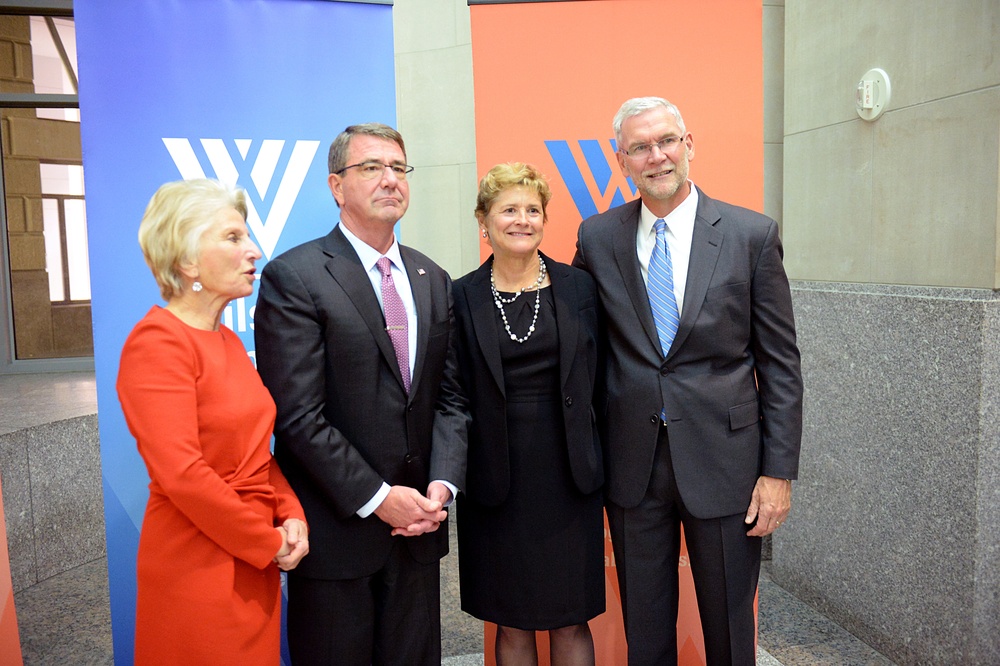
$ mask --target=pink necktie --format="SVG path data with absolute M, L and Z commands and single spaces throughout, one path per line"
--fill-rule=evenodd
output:
M 382 301 L 386 328 L 394 347 L 397 361 L 403 380 L 405 391 L 409 392 L 411 379 L 410 375 L 408 345 L 408 333 L 407 314 L 403 303 L 395 287 L 391 272 L 391 260 L 387 257 L 382 257 L 376 263 L 382 277 L 381 284 Z

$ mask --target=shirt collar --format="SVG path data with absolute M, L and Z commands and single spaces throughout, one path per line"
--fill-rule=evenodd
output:
M 388 257 L 392 263 L 398 270 L 403 271 L 404 269 L 397 239 L 393 235 L 393 242 L 389 249 L 383 255 L 372 247 L 360 239 L 349 230 L 346 225 L 340 223 L 340 229 L 355 250 L 365 270 L 370 272 L 375 266 L 377 261 L 383 256 Z
M 692 227 L 697 213 L 698 197 L 698 191 L 693 182 L 689 181 L 691 186 L 688 196 L 672 211 L 664 219 L 668 229 L 677 234 L 677 225 L 686 225 Z M 658 217 L 649 210 L 643 202 L 641 206 L 640 228 L 645 235 L 655 235 L 654 226 Z

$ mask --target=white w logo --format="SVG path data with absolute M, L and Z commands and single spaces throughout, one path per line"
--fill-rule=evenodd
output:
M 266 220 L 262 221 L 251 198 L 247 197 L 248 217 L 247 221 L 265 256 L 270 259 L 285 225 L 320 142 L 302 140 L 295 143 L 284 174 L 281 178 Z M 250 174 L 260 200 L 264 201 L 284 146 L 285 140 L 263 140 Z M 172 138 L 162 138 L 164 143 L 183 179 L 205 178 L 205 172 L 188 139 Z M 236 184 L 240 173 L 222 139 L 201 139 L 201 144 L 218 179 L 231 185 Z M 237 139 L 234 144 L 245 161 L 253 142 L 248 139 Z

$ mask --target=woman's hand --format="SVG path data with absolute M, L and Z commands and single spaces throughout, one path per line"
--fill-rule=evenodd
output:
M 299 519 L 293 518 L 285 521 L 282 526 L 277 528 L 283 535 L 283 544 L 274 560 L 281 570 L 288 571 L 294 569 L 305 555 L 309 553 L 308 530 L 306 523 Z

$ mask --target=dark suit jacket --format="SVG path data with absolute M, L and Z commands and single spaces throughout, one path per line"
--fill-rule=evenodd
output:
M 409 278 L 417 312 L 417 350 L 410 391 L 407 395 L 377 297 L 358 257 L 338 226 L 325 237 L 300 245 L 271 260 L 263 269 L 255 316 L 255 336 L 258 371 L 276 401 L 275 457 L 303 505 L 310 524 L 310 553 L 296 569 L 299 574 L 314 578 L 345 579 L 371 575 L 384 564 L 391 548 L 391 528 L 374 515 L 361 519 L 355 513 L 375 495 L 382 483 L 411 486 L 424 493 L 430 480 L 443 479 L 463 487 L 465 454 L 461 438 L 445 437 L 441 446 L 432 446 L 435 411 L 441 411 L 441 427 L 466 428 L 463 406 L 440 389 L 446 374 L 455 372 L 453 356 L 449 356 L 449 337 L 452 326 L 450 279 L 444 271 L 421 253 L 401 245 L 400 253 Z M 429 563 L 448 553 L 447 525 L 432 533 L 403 539 L 416 560 Z
M 462 391 L 468 399 L 472 418 L 469 434 L 467 481 L 465 494 L 471 499 L 492 507 L 505 501 L 510 485 L 510 477 L 505 390 L 496 319 L 497 315 L 490 287 L 490 259 L 475 271 L 456 281 L 454 287 L 457 354 Z M 559 337 L 559 361 L 565 440 L 573 479 L 581 493 L 591 493 L 603 485 L 603 463 L 592 402 L 597 361 L 597 301 L 593 279 L 584 272 L 543 256 L 550 275 Z
M 682 313 L 676 337 L 665 359 L 662 355 L 636 252 L 636 233 L 642 201 L 636 200 L 583 221 L 579 229 L 575 265 L 589 271 L 597 281 L 602 309 L 605 356 L 598 416 L 606 449 L 610 501 L 627 508 L 636 506 L 647 491 L 659 429 L 659 412 L 665 407 L 671 456 L 679 492 L 689 511 L 698 518 L 714 518 L 745 512 L 759 474 L 794 480 L 797 472 L 801 432 L 802 385 L 790 295 L 776 223 L 763 215 L 711 199 L 700 190 Z

